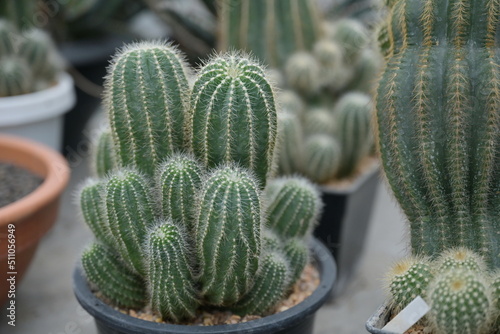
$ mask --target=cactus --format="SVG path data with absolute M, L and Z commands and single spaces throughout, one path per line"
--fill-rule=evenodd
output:
M 261 60 L 275 67 L 281 66 L 292 52 L 302 50 L 306 51 L 312 49 L 315 42 L 320 36 L 320 16 L 313 0 L 244 0 L 240 1 L 220 1 L 219 35 L 218 49 L 224 51 L 235 48 L 253 53 Z
M 338 141 L 332 136 L 321 134 L 315 134 L 307 139 L 304 146 L 304 159 L 308 162 L 304 167 L 304 174 L 309 178 L 315 182 L 321 183 L 325 183 L 334 178 L 338 171 L 341 162 L 342 152 Z
M 144 258 L 141 250 L 142 246 L 146 239 L 147 231 L 154 222 L 154 213 L 151 200 L 148 189 L 149 185 L 147 181 L 141 174 L 131 171 L 121 171 L 113 175 L 108 181 L 105 186 L 105 202 L 107 219 L 112 238 L 116 245 L 118 251 L 130 268 L 139 274 L 144 275 Z
M 147 296 L 145 284 L 141 277 L 130 271 L 121 263 L 117 256 L 108 249 L 100 244 L 94 243 L 85 250 L 82 255 L 82 265 L 85 271 L 88 281 L 96 285 L 101 293 L 119 306 L 134 308 L 139 308 L 145 305 L 147 300 Z
M 293 238 L 288 240 L 283 247 L 283 253 L 289 264 L 289 268 L 290 283 L 297 281 L 300 277 L 303 271 L 309 260 L 309 251 L 306 243 L 301 239 L 297 238 Z
M 150 176 L 154 175 L 156 166 L 177 149 L 181 149 L 185 146 L 184 129 L 184 118 L 187 113 L 186 93 L 189 89 L 186 74 L 186 66 L 179 52 L 170 45 L 160 42 L 132 44 L 124 48 L 114 59 L 105 80 L 105 86 L 104 105 L 107 110 L 118 160 L 122 166 L 136 168 L 140 171 Z
M 330 135 L 334 134 L 337 128 L 336 121 L 331 111 L 324 107 L 315 107 L 307 111 L 303 117 L 304 131 L 307 135 L 322 134 Z
M 13 23 L 5 19 L 0 19 L 0 97 L 13 96 L 25 94 L 49 88 L 57 83 L 57 77 L 62 70 L 60 65 L 62 61 L 58 58 L 55 47 L 49 35 L 38 29 L 23 30 L 22 34 L 18 31 Z M 13 1 L 8 1 L 8 6 L 14 8 Z
M 230 166 L 226 166 L 215 170 L 204 183 L 195 221 L 196 244 L 198 249 L 199 275 L 199 280 L 203 286 L 202 295 L 207 302 L 216 305 L 229 305 L 235 303 L 252 287 L 253 277 L 257 271 L 261 249 L 261 205 L 257 183 L 251 175 L 243 169 Z
M 318 61 L 312 54 L 305 52 L 298 52 L 294 54 L 287 60 L 285 68 L 285 74 L 288 84 L 302 95 L 309 96 L 318 93 L 319 90 L 322 84 L 321 77 L 321 67 Z
M 106 129 L 99 134 L 93 152 L 93 173 L 98 177 L 104 177 L 111 172 L 117 168 L 117 163 L 113 146 L 112 135 L 109 129 Z
M 345 59 L 348 63 L 355 63 L 368 42 L 368 34 L 365 27 L 358 21 L 351 19 L 341 19 L 333 25 L 332 29 L 328 33 L 327 37 L 343 46 Z
M 263 188 L 272 170 L 274 149 L 276 139 L 277 123 L 273 89 L 266 78 L 262 67 L 256 63 L 238 54 L 229 54 L 228 56 L 216 58 L 207 63 L 201 71 L 194 85 L 191 100 L 191 110 L 188 128 L 190 129 L 190 146 L 197 158 L 206 166 L 211 168 L 223 163 L 235 161 L 253 171 Z
M 267 209 L 268 215 L 268 226 L 281 236 L 286 237 L 302 237 L 308 234 L 317 222 L 319 214 L 322 208 L 320 201 L 318 201 L 319 196 L 318 189 L 305 178 L 293 177 L 282 177 L 273 180 L 265 190 L 265 194 L 266 200 L 269 205 Z
M 354 173 L 362 158 L 366 156 L 371 146 L 372 141 L 371 122 L 371 117 L 372 105 L 370 97 L 364 94 L 352 92 L 345 95 L 338 101 L 334 109 L 335 119 L 337 126 L 337 133 L 343 157 L 340 161 L 340 165 L 338 173 L 338 177 L 348 177 Z
M 268 217 L 264 209 L 271 206 L 262 190 L 271 174 L 277 118 L 272 86 L 268 84 L 262 68 L 241 55 L 230 54 L 219 56 L 205 64 L 195 82 L 193 91 L 180 91 L 179 76 L 185 72 L 179 52 L 172 46 L 158 42 L 127 46 L 114 60 L 106 80 L 106 107 L 112 131 L 105 130 L 96 142 L 97 146 L 95 163 L 98 179 L 89 180 L 79 193 L 82 215 L 98 240 L 114 254 L 111 272 L 121 283 L 136 277 L 149 296 L 148 307 L 164 319 L 178 323 L 195 317 L 199 308 L 222 307 L 241 314 L 248 312 L 263 314 L 272 308 L 285 294 L 300 275 L 308 258 L 305 246 L 318 215 L 320 200 L 317 190 L 304 179 L 288 178 L 274 196 L 274 218 Z M 115 286 L 102 261 L 95 255 L 91 261 L 85 252 L 84 269 L 90 281 L 94 282 L 103 294 L 119 305 L 131 305 L 130 299 L 120 299 L 120 292 L 128 287 Z M 173 106 L 185 115 L 174 130 L 186 132 L 184 140 L 172 141 L 169 133 L 160 131 L 152 121 L 163 122 L 173 119 Z M 161 70 L 154 78 L 140 85 L 141 72 L 151 71 L 150 76 L 157 69 Z M 263 230 L 265 222 L 279 227 L 273 232 Z M 282 238 L 290 236 L 300 237 L 283 246 Z M 211 154 L 221 146 L 224 154 L 215 159 Z M 209 132 L 217 127 L 230 130 L 225 134 Z M 135 96 L 148 97 L 147 105 L 140 99 L 125 100 Z M 167 101 L 151 101 L 159 97 L 169 97 Z M 133 92 L 126 89 L 135 83 L 137 89 Z M 90 261 L 99 263 L 90 267 Z M 215 105 L 226 100 L 227 104 Z
M 278 114 L 279 126 L 278 132 L 279 136 L 278 141 L 279 152 L 278 159 L 278 167 L 280 175 L 291 175 L 302 169 L 303 146 L 304 136 L 299 117 L 293 113 L 284 111 Z
M 428 318 L 434 333 L 439 334 L 478 333 L 483 333 L 487 331 L 491 321 L 491 317 L 490 308 L 492 304 L 492 296 L 487 284 L 479 273 L 463 268 L 454 268 L 437 275 L 430 286 L 427 294 L 431 310 Z
M 304 112 L 305 106 L 304 108 L 304 103 L 300 97 L 294 92 L 290 90 L 281 90 L 277 96 L 277 103 L 281 112 L 285 112 L 293 114 L 299 117 L 301 117 Z
M 427 288 L 433 277 L 433 271 L 431 263 L 428 259 L 410 257 L 397 262 L 388 273 L 386 280 L 387 284 L 387 289 L 390 291 L 392 308 L 397 312 L 398 312 L 404 308 L 418 296 L 420 296 L 425 299 Z
M 194 318 L 196 314 L 195 311 L 199 303 L 195 287 L 186 244 L 182 230 L 171 222 L 167 221 L 158 225 L 149 233 L 147 249 L 147 275 L 149 283 L 149 291 L 153 310 L 158 312 L 165 319 L 171 319 L 177 322 L 186 319 Z
M 500 116 L 500 78 L 497 55 L 497 25 L 500 6 L 497 2 L 485 1 L 474 3 L 470 1 L 421 1 L 395 1 L 388 19 L 388 33 L 392 38 L 387 63 L 379 83 L 376 107 L 380 148 L 385 174 L 394 193 L 410 222 L 412 252 L 435 257 L 445 249 L 463 246 L 484 256 L 489 267 L 496 268 L 500 265 L 498 253 L 498 207 L 499 199 L 498 128 Z
M 0 97 L 15 96 L 30 93 L 33 89 L 33 79 L 29 68 L 23 59 L 17 59 L 13 57 L 6 57 L 1 59 L 0 60 Z
M 290 277 L 288 265 L 287 261 L 278 253 L 271 253 L 264 256 L 262 263 L 262 267 L 256 279 L 252 289 L 247 295 L 234 306 L 235 312 L 240 315 L 251 314 L 265 314 L 275 305 L 279 302 L 289 286 L 288 282 Z
M 197 191 L 200 187 L 203 176 L 201 168 L 198 163 L 194 158 L 184 155 L 179 154 L 171 157 L 165 164 L 160 167 L 158 184 L 160 185 L 159 193 L 161 194 L 161 203 L 164 217 L 171 217 L 174 221 L 178 222 L 184 226 L 190 231 L 193 229 L 194 213 L 195 198 Z
M 484 272 L 486 267 L 484 262 L 482 258 L 475 253 L 463 247 L 460 247 L 456 249 L 450 249 L 443 252 L 441 254 L 436 260 L 435 266 L 438 271 L 444 271 L 448 270 L 452 268 L 464 268 L 472 271 L 479 272 Z

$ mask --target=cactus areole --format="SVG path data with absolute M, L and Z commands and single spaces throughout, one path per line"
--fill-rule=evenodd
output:
M 500 56 L 497 30 L 499 19 L 500 5 L 499 1 L 401 0 L 393 3 L 386 26 L 390 42 L 385 69 L 379 83 L 376 105 L 379 144 L 386 175 L 396 197 L 410 222 L 412 251 L 416 254 L 434 257 L 447 248 L 463 246 L 477 252 L 485 257 L 490 268 L 498 268 L 500 264 L 499 238 L 500 198 L 498 194 L 500 183 L 499 145 L 500 105 Z

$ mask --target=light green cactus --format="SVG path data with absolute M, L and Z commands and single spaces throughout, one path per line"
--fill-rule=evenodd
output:
M 195 220 L 195 229 L 200 281 L 203 287 L 202 294 L 206 301 L 215 305 L 228 305 L 233 304 L 241 298 L 252 286 L 254 277 L 259 267 L 259 258 L 261 251 L 261 227 L 262 223 L 261 208 L 258 185 L 254 178 L 245 170 L 229 166 L 215 170 L 204 183 L 197 210 L 197 216 Z
M 321 66 L 317 59 L 310 53 L 302 51 L 289 56 L 284 69 L 288 85 L 302 95 L 309 96 L 313 95 L 319 92 L 323 81 L 320 79 L 322 75 L 321 69 L 322 70 Z
M 17 59 L 13 57 L 2 57 L 0 60 L 0 97 L 15 96 L 30 93 L 33 89 L 33 78 L 27 63 L 22 59 Z
M 139 308 L 145 305 L 147 301 L 147 293 L 145 283 L 141 277 L 127 269 L 120 260 L 119 257 L 104 246 L 94 243 L 83 252 L 81 259 L 88 281 L 94 284 L 105 297 L 122 307 Z
M 343 46 L 344 52 L 344 59 L 349 63 L 355 63 L 358 59 L 362 51 L 366 46 L 369 40 L 367 31 L 363 24 L 353 19 L 341 19 L 333 25 L 331 30 L 327 34 L 327 38 L 329 38 Z
M 441 253 L 441 254 L 436 260 L 435 266 L 437 271 L 445 271 L 454 268 L 463 268 L 474 271 L 479 272 L 483 272 L 487 269 L 483 259 L 477 254 L 463 247 L 449 249 Z
M 323 134 L 316 134 L 308 137 L 304 145 L 304 158 L 307 162 L 304 167 L 303 173 L 311 180 L 318 183 L 325 183 L 333 179 L 338 172 L 341 163 L 342 153 L 341 147 L 336 139 L 331 136 Z
M 335 121 L 337 128 L 336 132 L 339 143 L 341 147 L 342 157 L 338 172 L 338 178 L 349 177 L 354 173 L 361 160 L 368 155 L 373 139 L 371 128 L 372 108 L 373 108 L 370 96 L 361 93 L 353 92 L 344 95 L 337 103 L 333 112 L 335 116 Z
M 279 302 L 302 271 L 308 258 L 308 250 L 305 246 L 317 217 L 320 206 L 319 194 L 311 184 L 302 179 L 288 178 L 281 194 L 275 197 L 274 219 L 263 210 L 271 205 L 262 190 L 271 173 L 274 154 L 277 120 L 273 89 L 265 77 L 263 68 L 241 55 L 230 54 L 218 56 L 203 66 L 195 82 L 193 93 L 187 88 L 181 92 L 179 76 L 186 72 L 178 50 L 167 44 L 148 42 L 127 47 L 114 59 L 106 85 L 106 108 L 111 125 L 111 133 L 104 131 L 97 142 L 95 163 L 98 179 L 88 181 L 79 193 L 82 216 L 100 242 L 106 244 L 118 258 L 112 275 L 132 275 L 140 278 L 149 295 L 148 307 L 165 320 L 180 322 L 195 317 L 200 307 L 222 307 L 241 314 L 248 312 L 263 315 Z M 122 300 L 99 258 L 86 256 L 84 269 L 99 289 L 111 289 L 110 299 L 119 305 L 131 304 L 127 296 Z M 172 132 L 159 130 L 151 121 L 164 122 L 172 117 L 172 104 L 176 98 L 179 112 L 185 113 L 174 131 L 184 131 L 188 135 L 182 140 L 172 141 Z M 262 231 L 266 223 L 284 227 L 285 234 Z M 140 85 L 141 72 L 151 71 L 150 76 L 159 68 L 159 75 Z M 215 127 L 231 131 L 217 138 L 209 132 Z M 283 245 L 282 237 L 299 236 L 289 245 Z M 224 154 L 212 159 L 212 153 L 222 147 Z M 167 96 L 170 100 L 159 103 L 151 100 Z M 162 153 L 158 153 L 162 144 L 172 146 Z M 148 97 L 147 103 L 134 97 Z M 284 258 L 275 252 L 288 254 Z M 226 138 L 236 140 L 228 144 Z M 283 221 L 274 223 L 275 218 Z
M 319 23 L 321 18 L 313 0 L 243 0 L 241 1 L 220 1 L 219 20 L 219 30 L 218 49 L 224 51 L 232 49 L 238 49 L 253 53 L 261 60 L 275 67 L 281 67 L 291 53 L 301 50 L 307 51 L 312 49 L 315 42 L 321 34 Z
M 304 131 L 307 135 L 324 134 L 328 135 L 332 135 L 336 132 L 337 128 L 336 120 L 332 112 L 328 108 L 322 107 L 315 107 L 306 111 L 303 118 L 303 123 Z
M 148 284 L 151 303 L 153 310 L 158 312 L 165 319 L 170 319 L 178 322 L 185 319 L 195 318 L 195 312 L 199 304 L 199 300 L 195 286 L 187 245 L 185 239 L 185 232 L 180 228 L 171 222 L 167 221 L 161 223 L 150 231 L 148 238 L 146 248 L 148 252 L 146 255 Z
M 156 166 L 176 150 L 184 147 L 185 143 L 184 132 L 185 116 L 188 112 L 187 93 L 189 89 L 186 74 L 187 67 L 182 57 L 171 45 L 161 42 L 148 42 L 128 45 L 114 58 L 105 81 L 104 105 L 107 110 L 118 160 L 122 166 L 136 168 L 150 176 L 154 175 Z
M 291 112 L 284 111 L 278 114 L 278 134 L 279 132 L 278 143 L 279 152 L 278 159 L 278 169 L 280 175 L 291 175 L 302 169 L 303 146 L 304 136 L 302 127 L 299 116 Z
M 219 57 L 211 60 L 201 70 L 194 85 L 191 100 L 191 110 L 188 127 L 190 131 L 189 142 L 194 154 L 206 166 L 211 168 L 221 164 L 235 161 L 253 171 L 263 188 L 273 168 L 275 140 L 276 142 L 277 122 L 273 89 L 266 77 L 262 68 L 255 62 L 234 52 L 223 58 Z

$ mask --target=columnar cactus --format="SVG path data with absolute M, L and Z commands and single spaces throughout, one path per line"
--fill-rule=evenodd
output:
M 284 175 L 289 175 L 293 174 L 298 170 L 302 170 L 303 145 L 304 137 L 302 126 L 300 122 L 300 117 L 296 114 L 286 111 L 284 111 L 278 114 L 279 126 L 278 130 L 279 134 L 278 141 L 278 146 L 280 153 L 278 157 L 279 174 Z
M 156 165 L 162 161 L 178 147 L 182 148 L 185 144 L 184 131 L 184 119 L 188 109 L 186 94 L 189 90 L 184 60 L 174 48 L 157 43 L 146 44 L 132 44 L 123 49 L 120 54 L 115 57 L 105 81 L 105 88 L 104 103 L 108 111 L 113 138 L 116 148 L 118 160 L 123 167 L 133 167 L 149 175 L 154 175 Z
M 105 132 L 99 137 L 95 163 L 98 178 L 87 182 L 79 193 L 82 216 L 96 236 L 97 242 L 81 259 L 89 282 L 118 306 L 139 307 L 143 305 L 143 296 L 148 295 L 148 306 L 163 319 L 176 322 L 187 321 L 199 314 L 199 308 L 223 308 L 239 313 L 267 314 L 286 295 L 303 270 L 309 255 L 305 243 L 309 238 L 320 207 L 319 195 L 312 185 L 300 179 L 289 178 L 270 203 L 262 190 L 268 182 L 274 159 L 274 147 L 277 129 L 277 119 L 273 88 L 265 77 L 263 68 L 248 58 L 233 53 L 214 58 L 202 68 L 191 93 L 185 79 L 186 71 L 180 53 L 170 45 L 158 42 L 128 46 L 114 59 L 105 87 L 106 107 L 111 127 L 111 133 Z M 279 227 L 272 233 L 265 229 L 267 224 Z M 282 238 L 298 236 L 286 246 Z M 264 210 L 273 204 L 271 216 Z M 119 276 L 115 287 L 112 275 Z
M 18 31 L 12 23 L 1 17 L 0 25 L 0 97 L 13 96 L 30 93 L 48 88 L 56 84 L 58 75 L 61 71 L 61 61 L 56 54 L 56 50 L 49 36 L 43 31 L 36 29 L 23 30 L 23 32 Z
M 241 1 L 220 1 L 219 36 L 219 49 L 225 51 L 234 48 L 251 52 L 259 58 L 272 66 L 279 66 L 285 62 L 289 54 L 299 50 L 310 51 L 320 35 L 320 17 L 313 0 L 243 0 Z
M 304 167 L 303 172 L 306 176 L 315 182 L 321 183 L 325 183 L 334 178 L 337 173 L 341 163 L 342 155 L 341 147 L 338 142 L 334 137 L 324 134 L 315 134 L 315 135 L 308 137 L 304 145 L 304 157 L 308 160 Z
M 272 169 L 277 123 L 273 89 L 264 74 L 262 68 L 250 60 L 242 57 L 237 54 L 232 54 L 224 58 L 215 58 L 203 67 L 194 85 L 191 100 L 191 110 L 189 122 L 190 135 L 189 140 L 190 146 L 196 156 L 208 167 L 214 167 L 220 164 L 235 161 L 253 171 L 263 187 Z
M 376 106 L 380 147 L 385 173 L 394 193 L 410 222 L 412 251 L 416 254 L 435 256 L 447 248 L 462 246 L 483 254 L 491 268 L 500 266 L 498 224 L 499 182 L 500 168 L 498 162 L 500 111 L 500 84 L 497 31 L 500 6 L 496 1 L 410 1 L 395 1 L 386 25 L 391 38 L 387 63 L 379 84 Z
M 207 302 L 216 305 L 224 305 L 233 304 L 249 291 L 253 284 L 253 279 L 259 267 L 259 258 L 261 250 L 261 206 L 258 185 L 246 170 L 227 166 L 216 170 L 204 181 L 195 220 L 195 229 L 200 281 L 203 285 L 202 294 Z

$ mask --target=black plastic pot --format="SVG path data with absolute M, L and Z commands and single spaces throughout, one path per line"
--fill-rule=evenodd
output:
M 379 165 L 376 163 L 355 181 L 350 188 L 338 190 L 323 186 L 320 187 L 324 204 L 323 213 L 319 224 L 316 228 L 314 234 L 318 238 L 328 247 L 334 257 L 337 264 L 338 271 L 336 283 L 332 293 L 332 297 L 337 297 L 343 292 L 346 284 L 355 272 L 358 263 L 363 251 L 376 192 L 379 181 Z
M 335 280 L 336 270 L 335 263 L 328 249 L 315 238 L 311 243 L 311 248 L 314 262 L 320 273 L 320 284 L 313 294 L 301 303 L 285 311 L 259 319 L 240 324 L 209 326 L 193 326 L 160 324 L 135 318 L 121 313 L 103 302 L 92 293 L 79 265 L 74 272 L 74 293 L 79 302 L 86 311 L 94 317 L 97 328 L 99 334 L 155 334 L 159 333 L 170 334 L 205 333 L 210 334 L 237 333 L 298 334 L 313 334 L 315 313 L 326 301 L 332 289 Z
M 391 314 L 390 309 L 387 304 L 382 304 L 372 316 L 368 320 L 365 325 L 368 332 L 375 334 L 397 334 L 392 332 L 381 329 L 388 323 Z
M 70 67 L 69 72 L 79 77 L 75 77 L 75 82 L 78 82 L 80 76 L 98 86 L 102 86 L 107 67 L 112 56 L 115 52 L 117 48 L 122 46 L 126 42 L 130 41 L 130 37 L 119 35 L 110 35 L 99 38 L 67 42 L 61 45 L 60 50 L 61 54 L 68 62 Z M 90 138 L 84 138 L 83 130 L 86 124 L 101 102 L 100 96 L 93 96 L 76 86 L 77 103 L 73 109 L 65 115 L 64 123 L 63 146 L 63 153 L 69 158 L 76 153 L 81 154 L 79 151 L 86 150 Z

